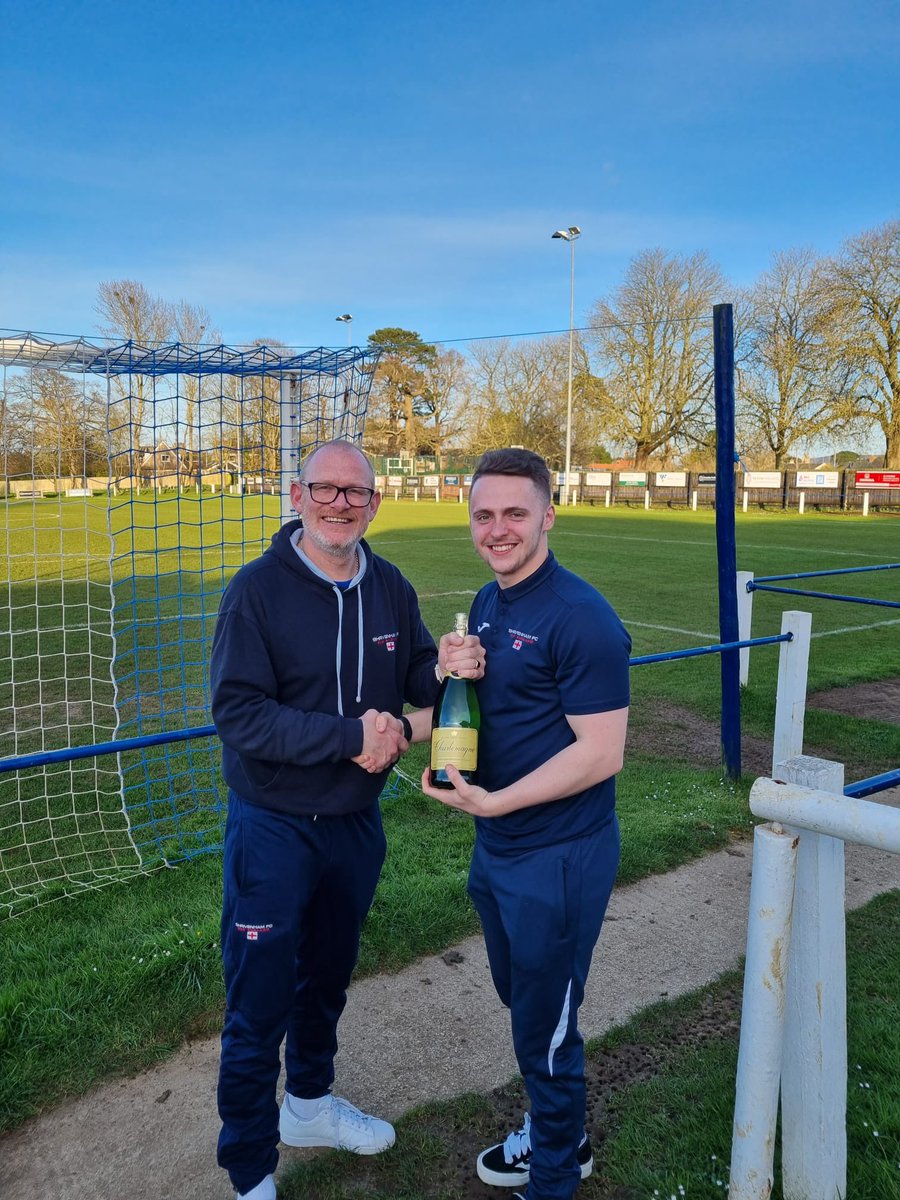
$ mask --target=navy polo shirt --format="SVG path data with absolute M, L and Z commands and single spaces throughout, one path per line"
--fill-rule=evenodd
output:
M 479 783 L 491 792 L 512 784 L 576 740 L 565 716 L 614 711 L 629 706 L 629 675 L 630 637 L 610 604 L 594 587 L 559 564 L 551 551 L 547 559 L 529 578 L 502 590 L 495 581 L 480 589 L 470 610 L 469 631 L 477 634 L 488 651 L 485 676 L 476 686 L 482 716 L 479 743 Z M 533 849 L 593 833 L 607 821 L 615 804 L 615 780 L 611 778 L 570 797 L 526 808 L 495 818 L 476 818 L 477 836 L 490 851 L 502 853 Z

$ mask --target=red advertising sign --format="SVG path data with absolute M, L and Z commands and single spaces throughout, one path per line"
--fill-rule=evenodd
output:
M 900 471 L 868 471 L 855 473 L 855 485 L 857 489 L 882 488 L 900 488 Z

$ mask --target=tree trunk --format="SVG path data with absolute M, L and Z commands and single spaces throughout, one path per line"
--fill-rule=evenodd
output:
M 636 442 L 635 447 L 635 460 L 634 464 L 636 470 L 645 470 L 649 461 L 651 451 L 651 447 L 646 443 Z

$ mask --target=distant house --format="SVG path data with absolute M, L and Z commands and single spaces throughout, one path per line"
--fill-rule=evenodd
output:
M 167 483 L 174 478 L 177 483 L 178 478 L 188 473 L 188 452 L 182 447 L 177 445 L 170 447 L 165 441 L 161 441 L 154 447 L 143 451 L 139 462 L 138 473 L 144 483 Z

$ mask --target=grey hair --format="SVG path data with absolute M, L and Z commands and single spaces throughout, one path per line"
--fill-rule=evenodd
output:
M 336 439 L 318 444 L 303 461 L 296 479 L 298 483 L 306 481 L 309 466 L 320 451 L 332 447 L 355 451 L 363 461 L 367 467 L 374 485 L 374 471 L 368 457 L 356 443 L 346 439 Z

